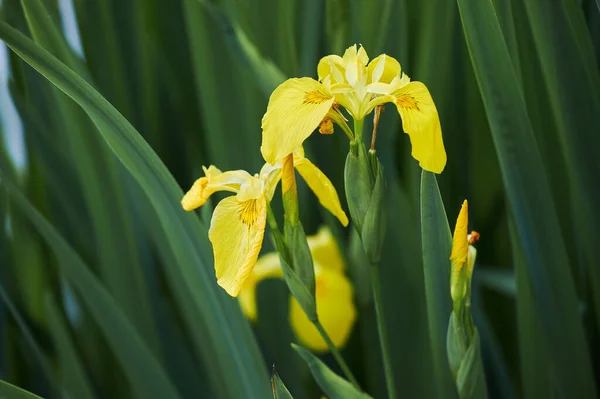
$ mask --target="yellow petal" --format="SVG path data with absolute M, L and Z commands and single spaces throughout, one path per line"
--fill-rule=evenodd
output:
M 412 82 L 392 93 L 396 96 L 395 103 L 402 119 L 404 131 L 409 135 L 412 147 L 412 156 L 419 161 L 420 166 L 424 169 L 436 173 L 441 173 L 445 167 L 446 161 L 446 154 L 442 138 L 441 128 L 438 113 L 432 98 L 428 90 L 424 84 L 420 82 Z
M 244 284 L 239 294 L 238 299 L 242 310 L 248 319 L 255 322 L 257 318 L 256 288 L 259 283 L 265 279 L 275 277 L 280 277 L 282 274 L 278 253 L 269 253 L 259 258 L 251 274 Z
M 331 338 L 336 347 L 342 347 L 346 342 L 352 330 L 356 317 L 356 311 L 353 301 L 353 289 L 347 278 L 341 273 L 321 267 L 321 272 L 316 275 L 316 304 L 318 316 L 324 328 Z M 296 300 L 292 298 L 291 302 L 290 317 L 292 326 L 299 340 L 310 349 L 315 351 L 324 352 L 329 349 L 317 330 L 307 317 Z
M 331 270 L 343 273 L 344 267 L 343 259 L 336 241 L 328 227 L 324 226 L 319 229 L 316 235 L 308 236 L 307 239 L 314 263 Z
M 467 258 L 468 250 L 468 203 L 466 199 L 462 205 L 456 224 L 454 232 L 452 250 L 450 260 L 455 261 L 460 264 L 464 264 Z
M 252 271 L 261 248 L 264 235 L 266 220 L 266 200 L 263 195 L 258 198 L 241 201 L 235 195 L 224 199 L 218 204 L 213 213 L 209 234 L 209 238 L 213 246 L 215 268 L 218 284 L 232 296 L 237 296 L 242 286 Z
M 371 61 L 368 66 L 368 73 L 369 83 L 382 82 L 380 83 L 390 84 L 395 77 L 400 76 L 401 70 L 400 63 L 395 58 L 382 54 Z
M 345 81 L 344 76 L 344 66 L 343 61 L 341 57 L 337 55 L 329 55 L 322 58 L 319 62 L 317 67 L 318 77 L 321 82 L 330 75 L 334 83 L 342 83 Z
M 264 158 L 268 163 L 273 164 L 292 152 L 303 143 L 319 125 L 333 105 L 334 97 L 322 84 L 310 78 L 294 78 L 286 81 L 276 88 L 270 98 L 267 110 L 262 120 L 262 142 L 261 151 Z
M 224 191 L 237 192 L 242 184 L 250 179 L 251 175 L 247 172 L 242 170 L 228 171 L 224 173 L 212 165 L 208 168 L 203 168 L 206 176 L 200 178 L 194 183 L 192 187 L 184 196 L 181 202 L 182 206 L 186 211 L 190 211 L 204 205 L 209 197 L 217 191 Z
M 357 51 L 357 46 L 353 45 L 346 50 L 343 56 L 343 60 L 345 68 L 345 76 L 348 83 L 353 86 L 360 80 L 366 77 L 366 66 L 368 62 L 368 55 L 362 46 Z
M 335 216 L 339 219 L 343 226 L 348 226 L 348 218 L 341 206 L 338 195 L 335 188 L 326 175 L 306 158 L 295 157 L 294 162 L 295 168 L 318 198 L 321 205 L 331 212 Z

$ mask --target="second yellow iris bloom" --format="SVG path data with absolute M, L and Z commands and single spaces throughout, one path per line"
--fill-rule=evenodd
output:
M 352 330 L 356 317 L 356 309 L 353 302 L 353 288 L 344 273 L 344 264 L 341 254 L 333 236 L 327 228 L 321 228 L 316 235 L 307 237 L 315 268 L 316 298 L 317 313 L 320 321 L 337 348 L 344 346 Z M 259 258 L 257 264 L 240 293 L 239 298 L 242 309 L 248 318 L 253 321 L 257 320 L 256 288 L 259 283 L 268 278 L 283 278 L 278 253 L 270 253 Z M 297 301 L 292 297 L 290 301 L 290 322 L 293 329 L 302 344 L 315 351 L 324 352 L 328 350 L 328 346 L 316 328 L 309 320 Z
M 410 136 L 413 157 L 418 160 L 423 169 L 440 174 L 446 165 L 446 156 L 438 113 L 430 93 L 423 83 L 411 80 L 401 69 L 399 62 L 392 57 L 383 54 L 370 61 L 364 48 L 353 45 L 346 50 L 343 56 L 331 55 L 322 58 L 317 67 L 318 81 L 307 77 L 289 79 L 276 88 L 272 94 L 265 114 L 262 121 L 263 135 L 261 151 L 266 161 L 272 163 L 276 162 L 290 153 L 302 144 L 322 122 L 327 121 L 332 112 L 337 112 L 338 105 L 344 107 L 355 120 L 363 120 L 376 106 L 391 102 L 395 105 L 402 119 L 404 131 Z
M 273 196 L 277 185 L 281 178 L 281 163 L 265 164 L 259 174 L 252 175 L 243 170 L 221 172 L 214 165 L 204 169 L 205 176 L 198 179 L 182 199 L 181 204 L 185 210 L 190 211 L 204 205 L 209 197 L 217 191 L 228 191 L 236 194 L 221 200 L 214 210 L 209 228 L 209 238 L 213 246 L 214 264 L 218 284 L 232 296 L 237 296 L 242 286 L 254 267 L 262 245 L 266 223 L 267 207 Z M 336 191 L 330 179 L 305 157 L 301 147 L 294 152 L 294 164 L 297 170 L 317 197 L 322 205 L 337 217 L 345 227 L 348 223 L 348 219 L 342 208 Z

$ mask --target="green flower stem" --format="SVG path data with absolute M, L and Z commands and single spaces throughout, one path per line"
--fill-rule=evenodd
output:
M 389 399 L 396 399 L 396 392 L 390 356 L 390 354 L 384 317 L 382 306 L 381 291 L 379 277 L 379 270 L 377 264 L 370 264 L 370 272 L 373 296 L 375 306 L 379 338 L 383 361 L 388 395 Z
M 353 385 L 357 390 L 361 390 L 359 385 L 356 379 L 337 348 L 334 344 L 322 325 L 319 320 L 313 321 L 313 323 L 327 344 L 331 352 L 341 368 L 345 376 Z
M 363 140 L 362 139 L 363 131 L 364 119 L 356 120 L 355 118 L 354 123 L 354 136 L 357 141 Z
M 326 331 L 318 319 L 311 323 L 313 323 L 328 346 L 329 349 L 338 363 L 343 372 L 346 377 L 356 388 L 360 390 L 360 387 L 356 379 L 335 345 Z M 275 216 L 269 203 L 267 205 L 267 221 L 271 230 L 276 247 L 281 256 L 289 263 L 290 261 L 290 257 L 282 235 L 277 223 Z

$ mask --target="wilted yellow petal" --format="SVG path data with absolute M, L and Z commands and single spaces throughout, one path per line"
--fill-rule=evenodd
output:
M 340 272 L 322 268 L 316 276 L 316 304 L 318 317 L 336 347 L 342 347 L 346 342 L 352 330 L 356 317 L 356 311 L 353 301 L 353 289 L 347 278 Z M 309 320 L 296 300 L 292 298 L 291 302 L 290 317 L 292 326 L 300 341 L 313 351 L 326 352 L 328 348 L 318 331 Z
M 348 218 L 341 206 L 338 195 L 335 188 L 326 175 L 306 158 L 295 157 L 294 162 L 295 168 L 318 198 L 321 205 L 331 212 L 335 216 L 339 219 L 343 226 L 348 226 Z
M 280 277 L 282 274 L 279 257 L 279 253 L 270 253 L 260 257 L 257 261 L 253 271 L 244 284 L 240 292 L 238 297 L 242 310 L 248 319 L 255 322 L 257 318 L 256 287 L 262 280 L 273 277 Z
M 401 71 L 401 67 L 399 62 L 395 58 L 382 54 L 371 61 L 368 66 L 368 73 L 369 83 L 382 82 L 380 83 L 390 84 L 394 78 L 400 75 Z
M 314 262 L 325 268 L 343 273 L 344 266 L 343 259 L 336 241 L 328 227 L 324 226 L 319 229 L 316 235 L 308 236 L 307 239 Z
M 192 187 L 184 196 L 181 202 L 182 206 L 186 211 L 190 211 L 204 205 L 209 197 L 217 191 L 224 191 L 237 192 L 242 184 L 250 179 L 251 175 L 247 172 L 242 170 L 228 171 L 223 173 L 212 165 L 208 168 L 203 168 L 205 173 L 205 177 L 200 178 L 194 183 Z
M 460 212 L 458 216 L 454 232 L 452 250 L 450 258 L 452 261 L 462 265 L 466 262 L 468 251 L 468 246 L 469 246 L 467 237 L 468 235 L 468 203 L 466 199 L 462 205 Z
M 334 97 L 322 84 L 310 78 L 294 78 L 286 81 L 276 88 L 270 98 L 267 110 L 262 120 L 262 142 L 261 151 L 264 158 L 268 163 L 273 164 L 280 160 L 302 144 L 319 125 L 333 105 Z
M 252 271 L 261 248 L 264 235 L 266 220 L 266 198 L 262 195 L 258 198 L 241 201 L 235 195 L 224 199 L 214 209 L 209 232 L 209 238 L 213 246 L 216 275 L 220 286 L 226 290 L 229 295 L 236 297 L 242 286 Z
M 419 161 L 420 166 L 424 169 L 436 173 L 441 173 L 445 167 L 446 161 L 446 154 L 442 138 L 441 128 L 438 113 L 432 98 L 428 90 L 424 84 L 420 82 L 411 82 L 397 90 L 392 94 L 396 97 L 395 102 L 402 119 L 404 131 L 409 135 L 412 148 L 412 156 Z

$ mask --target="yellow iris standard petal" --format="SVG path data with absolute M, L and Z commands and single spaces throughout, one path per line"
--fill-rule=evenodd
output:
M 423 83 L 415 81 L 407 84 L 394 92 L 396 106 L 401 116 L 403 124 L 403 128 L 410 138 L 412 149 L 412 156 L 419 161 L 420 166 L 424 169 L 438 174 L 442 172 L 446 163 L 446 154 L 443 142 L 440 122 L 436 107 L 428 90 Z
M 368 65 L 368 83 L 374 83 L 379 82 L 387 84 L 391 83 L 393 79 L 400 75 L 401 71 L 400 63 L 394 58 L 383 53 L 371 61 Z
M 333 79 L 333 83 L 345 83 L 344 73 L 345 75 L 344 65 L 342 57 L 335 55 L 329 55 L 322 58 L 319 62 L 317 67 L 318 77 L 319 81 L 322 81 L 329 76 Z
M 266 198 L 262 195 L 258 198 L 248 199 L 241 201 L 235 196 L 223 199 L 214 210 L 209 231 L 209 238 L 213 246 L 215 268 L 218 284 L 231 296 L 237 296 L 245 281 L 250 275 L 255 264 L 263 242 L 266 220 Z
M 347 226 L 349 221 L 347 216 L 341 206 L 338 195 L 335 188 L 326 175 L 306 158 L 295 157 L 294 162 L 295 168 L 318 198 L 321 205 L 331 212 L 335 216 L 339 219 L 343 226 Z
M 280 266 L 280 262 L 278 253 L 269 253 L 259 258 L 249 278 L 247 279 L 239 293 L 238 299 L 242 310 L 248 319 L 254 322 L 257 320 L 257 314 L 256 291 L 257 286 L 262 280 L 273 277 L 280 277 L 282 273 Z
M 336 241 L 328 227 L 323 226 L 319 230 L 316 235 L 310 236 L 307 237 L 308 243 L 314 262 L 325 268 L 343 273 L 344 266 L 343 259 Z
M 321 267 L 316 276 L 316 304 L 318 316 L 324 328 L 331 338 L 336 347 L 344 346 L 352 330 L 356 317 L 356 311 L 353 301 L 353 289 L 347 278 L 341 273 Z M 307 317 L 296 300 L 291 299 L 290 319 L 293 328 L 300 341 L 309 348 L 315 351 L 324 352 L 328 350 L 327 345 L 317 330 Z
M 334 97 L 322 84 L 311 78 L 294 78 L 286 81 L 276 88 L 270 98 L 267 110 L 262 120 L 262 142 L 261 151 L 264 158 L 269 164 L 274 164 L 293 151 L 303 143 L 319 125 L 333 105 Z

